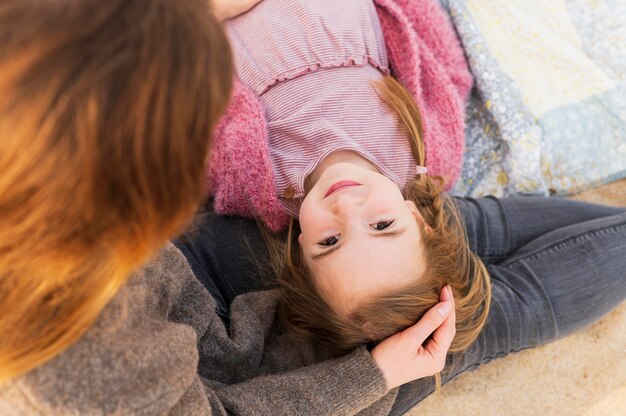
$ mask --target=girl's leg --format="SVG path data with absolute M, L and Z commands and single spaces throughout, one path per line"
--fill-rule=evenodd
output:
M 230 304 L 237 295 L 267 288 L 270 284 L 262 272 L 268 261 L 268 253 L 262 236 L 255 221 L 218 215 L 213 213 L 204 213 L 196 219 L 193 225 L 188 231 L 173 242 L 180 249 L 187 259 L 195 275 L 217 301 L 221 317 L 227 325 Z
M 571 333 L 598 319 L 626 299 L 626 212 L 618 214 L 560 228 L 537 238 L 521 248 L 506 260 L 497 264 L 490 264 L 488 268 L 492 281 L 492 302 L 487 323 L 476 342 L 464 353 L 450 357 L 450 363 L 443 381 L 448 381 L 462 372 L 507 354 L 546 343 Z M 424 379 L 402 387 L 391 414 L 402 414 L 433 391 L 432 380 Z
M 614 207 L 587 203 L 559 198 L 553 198 L 530 196 L 516 196 L 500 199 L 489 197 L 476 199 L 468 198 L 454 198 L 465 221 L 469 241 L 472 251 L 479 255 L 485 264 L 494 264 L 504 260 L 527 243 L 546 233 L 560 228 L 594 219 L 626 212 L 626 208 Z
M 507 326 L 521 336 L 509 342 L 507 347 L 513 351 L 548 342 L 571 333 L 597 320 L 623 301 L 626 297 L 626 212 L 619 214 L 561 228 L 534 240 L 520 249 L 510 258 L 498 264 L 487 266 L 497 293 L 494 320 L 499 321 L 498 316 L 507 318 Z M 533 331 L 528 331 L 528 322 L 532 322 Z

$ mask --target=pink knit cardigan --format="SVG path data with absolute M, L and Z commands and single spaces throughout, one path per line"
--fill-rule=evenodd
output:
M 462 49 L 452 26 L 437 0 L 374 0 L 381 23 L 392 73 L 412 94 L 421 110 L 426 152 L 426 164 L 430 174 L 446 176 L 449 185 L 453 184 L 460 172 L 464 143 L 464 109 L 472 81 Z M 209 191 L 214 198 L 214 207 L 219 213 L 260 218 L 272 231 L 279 231 L 287 225 L 290 218 L 277 196 L 269 153 L 267 127 L 264 110 L 258 96 L 236 79 L 230 104 L 215 132 L 209 158 L 207 171 Z

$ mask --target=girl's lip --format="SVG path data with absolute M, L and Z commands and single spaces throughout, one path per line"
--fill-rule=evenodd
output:
M 343 188 L 356 186 L 360 186 L 361 184 L 357 182 L 348 180 L 344 180 L 335 183 L 328 189 L 324 197 L 325 198 L 332 194 L 333 193 Z

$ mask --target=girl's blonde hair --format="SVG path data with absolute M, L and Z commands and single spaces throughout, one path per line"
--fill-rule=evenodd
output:
M 427 310 L 438 302 L 440 292 L 444 285 L 450 284 L 455 298 L 457 319 L 456 324 L 457 332 L 449 351 L 456 352 L 466 350 L 477 337 L 486 320 L 491 298 L 489 275 L 482 261 L 470 250 L 461 216 L 453 201 L 444 192 L 445 178 L 425 175 L 419 175 L 408 184 L 404 192 L 405 198 L 414 201 L 426 224 L 434 231 L 422 233 L 426 263 L 426 272 L 414 284 L 397 291 L 378 296 L 358 306 L 346 316 L 338 313 L 328 304 L 320 294 L 305 263 L 297 238 L 299 231 L 293 221 L 290 226 L 284 247 L 271 244 L 275 267 L 284 293 L 281 300 L 280 313 L 287 326 L 298 335 L 326 346 L 339 353 L 346 352 L 361 344 L 378 342 L 414 324 Z M 375 86 L 381 98 L 396 114 L 408 133 L 416 162 L 422 166 L 425 158 L 420 113 L 411 95 L 401 84 L 391 77 L 386 77 Z
M 203 197 L 203 171 L 210 133 L 230 94 L 232 67 L 229 45 L 219 23 L 212 17 L 207 0 L 146 0 L 68 1 L 10 0 L 0 2 L 0 338 L 0 381 L 15 377 L 45 362 L 75 342 L 97 318 L 100 312 L 137 267 L 185 225 Z

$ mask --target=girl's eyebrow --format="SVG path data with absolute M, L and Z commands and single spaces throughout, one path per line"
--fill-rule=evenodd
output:
M 407 230 L 407 227 L 401 229 L 384 232 L 370 234 L 374 237 L 378 237 L 397 238 Z M 340 248 L 342 244 L 338 243 L 330 248 L 312 256 L 312 260 L 318 260 L 336 251 Z

